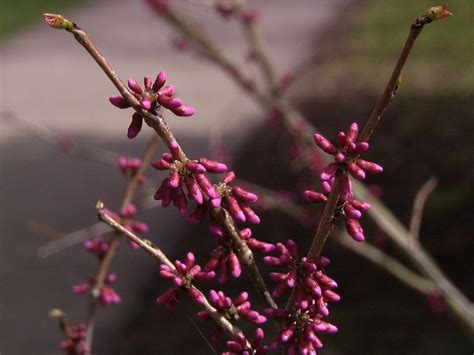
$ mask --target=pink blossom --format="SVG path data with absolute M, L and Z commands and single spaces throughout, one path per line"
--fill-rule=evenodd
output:
M 99 301 L 102 306 L 110 304 L 117 304 L 121 303 L 121 298 L 114 290 L 110 285 L 112 283 L 116 280 L 116 275 L 112 273 L 106 277 L 105 282 L 100 291 Z M 73 286 L 73 292 L 78 294 L 82 294 L 87 293 L 94 287 L 96 282 L 95 277 L 89 277 L 88 282 L 76 285 Z
M 67 339 L 60 342 L 60 348 L 64 351 L 66 355 L 83 355 L 90 354 L 89 348 L 87 349 L 85 341 L 87 332 L 85 324 L 78 324 L 76 325 L 72 325 L 69 327 L 70 331 L 70 335 Z
M 254 334 L 254 339 L 250 342 L 251 348 L 247 347 L 247 341 L 245 337 L 242 333 L 239 333 L 237 339 L 229 340 L 226 343 L 228 350 L 222 354 L 224 355 L 247 355 L 252 354 L 259 355 L 263 355 L 267 354 L 268 350 L 267 346 L 261 344 L 264 337 L 264 333 L 261 328 L 257 328 Z
M 209 280 L 215 277 L 215 272 L 202 271 L 200 266 L 195 264 L 195 257 L 190 251 L 183 262 L 176 260 L 173 269 L 167 265 L 163 264 L 160 265 L 160 276 L 173 281 L 175 287 L 168 288 L 162 295 L 157 298 L 157 303 L 164 305 L 168 308 L 172 308 L 178 303 L 178 299 L 182 291 L 187 291 L 191 297 L 196 303 L 201 304 L 204 300 L 204 295 L 191 284 L 195 280 Z
M 153 83 L 150 77 L 144 77 L 144 89 L 133 79 L 128 79 L 128 85 L 130 89 L 130 93 L 138 100 L 143 110 L 155 112 L 162 106 L 170 110 L 178 116 L 192 116 L 194 113 L 194 109 L 183 104 L 179 98 L 174 97 L 175 89 L 174 85 L 164 86 L 167 77 L 165 72 L 160 72 Z M 128 138 L 132 138 L 136 137 L 142 128 L 143 118 L 140 113 L 136 112 L 132 116 L 132 120 L 127 133 Z M 108 99 L 113 105 L 121 109 L 127 108 L 132 106 L 121 96 L 113 96 Z
M 86 240 L 84 243 L 84 248 L 91 253 L 101 256 L 106 253 L 109 249 L 109 244 L 101 239 L 100 238 L 96 238 L 94 239 Z

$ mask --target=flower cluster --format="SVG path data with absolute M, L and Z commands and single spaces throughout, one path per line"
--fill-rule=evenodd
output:
M 274 348 L 280 344 L 287 344 L 293 352 L 309 353 L 322 345 L 314 333 L 325 332 L 335 332 L 337 328 L 321 319 L 329 315 L 328 302 L 337 302 L 341 297 L 332 290 L 337 287 L 337 283 L 324 273 L 324 267 L 329 264 L 329 259 L 322 257 L 317 260 L 309 260 L 305 257 L 299 258 L 296 244 L 292 240 L 288 240 L 286 244 L 277 243 L 276 247 L 277 257 L 267 256 L 263 260 L 269 265 L 289 268 L 289 271 L 281 273 L 273 272 L 269 276 L 277 284 L 272 296 L 276 298 L 282 296 L 288 289 L 293 289 L 292 300 L 292 305 L 289 310 L 268 309 L 265 314 L 277 320 L 285 320 L 285 325 L 273 343 Z
M 140 103 L 142 109 L 156 111 L 161 105 L 179 116 L 190 116 L 194 114 L 194 109 L 183 104 L 179 98 L 174 97 L 176 89 L 173 85 L 164 86 L 166 79 L 166 72 L 160 72 L 153 83 L 150 77 L 144 77 L 144 89 L 133 79 L 128 79 L 128 85 L 132 94 Z M 140 113 L 136 112 L 132 116 L 132 120 L 127 133 L 128 138 L 132 138 L 136 137 L 142 128 L 143 118 Z M 121 96 L 113 96 L 108 99 L 115 106 L 122 109 L 131 107 L 131 105 L 126 99 Z
M 119 156 L 117 160 L 117 164 L 123 174 L 127 176 L 132 177 L 135 175 L 140 168 L 142 163 L 140 158 L 132 157 Z M 139 185 L 143 185 L 146 180 L 145 176 L 141 175 L 138 179 L 138 183 Z
M 322 192 L 316 192 L 309 190 L 304 191 L 305 197 L 312 202 L 326 202 L 337 178 L 339 186 L 339 196 L 337 213 L 344 215 L 346 228 L 350 236 L 357 241 L 362 241 L 365 239 L 362 227 L 358 221 L 361 217 L 363 212 L 367 212 L 370 208 L 370 204 L 365 202 L 360 201 L 353 199 L 352 184 L 349 175 L 359 180 L 365 179 L 367 173 L 375 174 L 383 172 L 383 168 L 378 164 L 368 161 L 359 158 L 359 155 L 367 150 L 370 145 L 366 142 L 357 142 L 358 132 L 358 127 L 356 123 L 352 123 L 347 132 L 339 132 L 337 147 L 321 135 L 317 134 L 313 136 L 316 143 L 323 151 L 334 156 L 336 160 L 329 164 L 320 175 L 322 183 Z
M 116 275 L 112 273 L 107 276 L 105 280 L 105 284 L 101 287 L 99 299 L 100 304 L 104 306 L 110 304 L 118 304 L 122 301 L 120 297 L 109 284 L 113 283 L 117 279 Z M 90 277 L 88 282 L 76 285 L 73 286 L 73 292 L 79 294 L 89 293 L 95 285 L 96 281 L 95 277 Z
M 161 277 L 172 280 L 175 286 L 167 289 L 164 293 L 157 298 L 157 303 L 164 305 L 168 308 L 174 307 L 178 302 L 179 296 L 183 290 L 187 290 L 194 301 L 199 304 L 203 304 L 204 297 L 201 292 L 192 285 L 192 280 L 209 280 L 215 278 L 215 273 L 211 272 L 201 271 L 201 267 L 199 265 L 195 265 L 195 256 L 190 252 L 187 254 L 184 262 L 176 260 L 173 268 L 167 265 L 163 264 L 160 265 L 160 273 Z
M 268 350 L 267 346 L 261 344 L 264 337 L 264 333 L 261 328 L 257 328 L 254 334 L 254 339 L 250 342 L 251 348 L 249 348 L 247 344 L 247 340 L 242 333 L 237 334 L 237 339 L 233 340 L 228 340 L 226 343 L 229 351 L 223 352 L 223 355 L 247 355 L 252 354 L 259 355 L 263 355 L 267 354 Z
M 69 337 L 65 340 L 61 341 L 60 348 L 65 351 L 65 354 L 70 355 L 85 355 L 90 353 L 86 346 L 85 341 L 87 332 L 86 331 L 86 326 L 83 324 L 79 324 L 77 325 L 73 325 L 69 327 L 69 332 L 70 330 Z
M 241 318 L 251 323 L 258 324 L 266 323 L 266 317 L 251 309 L 251 305 L 248 299 L 248 292 L 243 292 L 232 301 L 232 300 L 221 291 L 209 290 L 209 303 L 218 310 L 220 314 L 227 318 L 229 320 L 235 321 Z M 198 312 L 198 317 L 202 320 L 208 320 L 212 319 L 211 314 L 206 310 Z
M 198 160 L 189 160 L 183 163 L 179 158 L 179 147 L 176 142 L 171 142 L 170 147 L 171 153 L 163 153 L 161 158 L 150 163 L 156 170 L 170 170 L 169 176 L 163 180 L 160 186 L 153 197 L 157 200 L 161 200 L 162 206 L 167 207 L 173 202 L 184 218 L 188 216 L 187 206 L 188 202 L 183 189 L 185 185 L 189 197 L 198 205 L 202 205 L 204 201 L 203 191 L 210 200 L 213 206 L 219 207 L 221 203 L 221 198 L 211 182 L 204 174 L 207 172 L 219 174 L 228 170 L 225 164 L 202 158 Z
M 229 172 L 222 181 L 216 187 L 217 192 L 222 199 L 223 204 L 235 220 L 239 222 L 249 222 L 255 224 L 260 223 L 260 219 L 253 209 L 248 205 L 256 202 L 258 198 L 255 194 L 248 191 L 238 186 L 233 187 L 229 185 L 235 178 L 234 172 Z
M 101 257 L 109 250 L 109 243 L 104 241 L 101 238 L 97 237 L 96 238 L 87 240 L 84 243 L 84 248 L 89 252 L 93 254 L 95 254 Z

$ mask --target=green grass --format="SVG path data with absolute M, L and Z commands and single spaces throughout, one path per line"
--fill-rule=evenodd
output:
M 85 0 L 0 0 L 0 39 L 3 39 L 30 24 L 40 21 L 40 17 L 43 12 L 59 12 L 72 5 L 82 4 Z

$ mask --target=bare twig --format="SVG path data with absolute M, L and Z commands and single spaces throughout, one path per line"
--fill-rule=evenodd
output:
M 433 192 L 436 187 L 438 182 L 436 178 L 431 177 L 420 189 L 416 195 L 414 201 L 412 210 L 412 214 L 409 227 L 409 231 L 413 241 L 419 242 L 419 235 L 423 213 L 423 210 L 426 202 L 431 193 Z
M 175 266 L 159 248 L 149 240 L 142 239 L 126 228 L 107 214 L 104 210 L 104 206 L 100 201 L 97 205 L 97 210 L 99 219 L 113 228 L 118 234 L 122 234 L 138 245 L 150 255 L 156 259 L 161 263 L 167 265 L 171 270 L 176 271 Z M 201 294 L 203 301 L 202 306 L 212 317 L 217 324 L 233 339 L 239 339 L 238 334 L 244 334 L 241 330 L 233 324 L 212 306 L 202 292 L 193 285 L 185 286 L 188 288 L 193 288 Z M 246 344 L 251 348 L 250 344 Z

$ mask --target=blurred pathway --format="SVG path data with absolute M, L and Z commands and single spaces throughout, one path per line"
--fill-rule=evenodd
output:
M 0 222 L 2 227 L 0 254 L 0 354 L 5 355 L 13 354 L 52 353 L 59 338 L 55 322 L 47 320 L 47 311 L 55 305 L 64 308 L 75 321 L 84 316 L 85 307 L 84 298 L 70 293 L 70 286 L 78 282 L 94 269 L 90 259 L 77 247 L 45 260 L 37 260 L 36 249 L 47 241 L 25 227 L 28 221 L 41 221 L 66 233 L 95 221 L 93 207 L 98 198 L 117 204 L 117 192 L 122 190 L 117 172 L 94 163 L 76 160 L 57 152 L 0 121 L 1 170 L 0 175 Z M 128 0 L 90 1 L 86 7 L 63 13 L 87 31 L 122 79 L 133 77 L 140 81 L 144 74 L 153 76 L 160 70 L 167 71 L 170 83 L 177 85 L 181 99 L 198 110 L 193 118 L 186 119 L 171 117 L 168 122 L 186 149 L 200 154 L 206 150 L 210 135 L 220 133 L 232 149 L 237 149 L 249 132 L 265 121 L 259 110 L 222 72 L 206 62 L 170 49 L 171 32 L 165 24 L 147 11 L 140 1 Z M 1 50 L 1 110 L 10 109 L 21 117 L 56 129 L 105 148 L 139 153 L 144 143 L 145 135 L 130 143 L 125 136 L 131 112 L 116 110 L 106 99 L 117 91 L 81 47 L 67 34 L 38 23 L 35 27 L 3 44 Z M 279 72 L 291 70 L 317 51 L 318 36 L 337 16 L 338 7 L 351 0 L 262 0 L 253 2 L 264 10 L 263 31 Z M 127 314 L 136 312 L 131 294 L 156 267 L 153 262 L 134 257 L 133 253 L 125 251 L 126 255 L 120 264 L 114 264 L 114 269 L 125 283 L 117 286 L 125 301 L 115 312 L 101 312 L 98 324 L 98 338 L 106 344 L 112 331 Z M 186 4 L 190 10 L 190 15 L 205 26 L 206 31 L 234 58 L 243 58 L 246 49 L 240 29 L 232 23 L 223 23 L 208 9 Z M 177 217 L 173 210 L 152 214 L 161 236 L 177 235 L 176 227 Z M 164 243 L 172 244 L 175 240 L 168 237 Z

